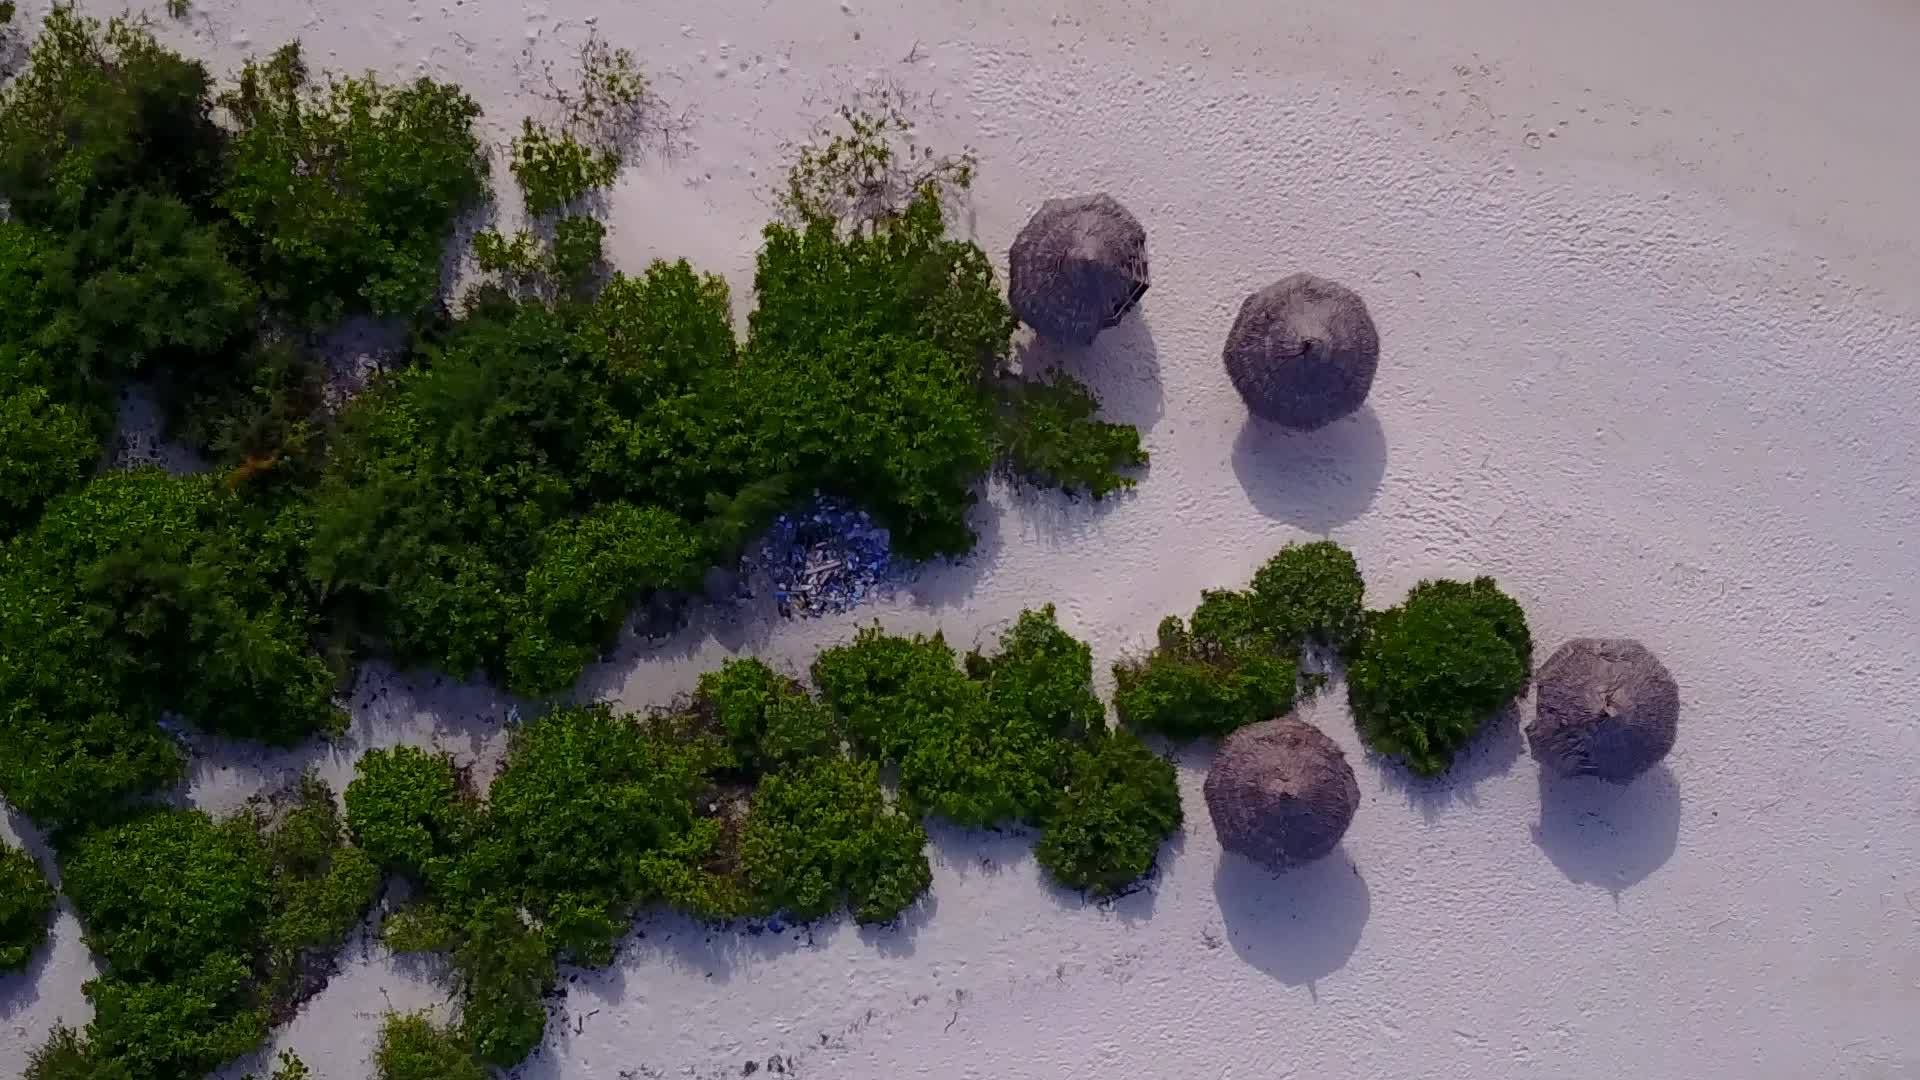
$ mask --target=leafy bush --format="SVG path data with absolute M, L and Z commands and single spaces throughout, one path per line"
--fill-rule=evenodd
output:
M 924 851 L 926 836 L 919 823 L 887 804 L 878 782 L 877 765 L 830 757 L 765 777 L 758 788 L 740 840 L 741 873 L 765 905 L 803 920 L 818 919 L 845 907 L 862 923 L 891 923 L 931 885 L 931 872 Z
M 86 927 L 86 941 L 116 975 L 126 978 L 147 977 L 163 980 L 199 969 L 205 958 L 230 950 L 246 951 L 248 942 L 256 940 L 269 908 L 268 867 L 257 832 L 245 818 L 218 823 L 200 811 L 151 810 L 122 824 L 86 832 L 61 853 L 62 884 Z
M 1085 384 L 1062 372 L 1038 378 L 1002 380 L 999 384 L 999 412 L 994 434 L 996 449 L 1014 473 L 1040 485 L 1057 487 L 1070 492 L 1084 491 L 1096 499 L 1136 486 L 1136 479 L 1120 471 L 1145 466 L 1149 460 L 1135 427 L 1096 420 L 1099 402 Z
M 1293 708 L 1299 689 L 1319 686 L 1322 676 L 1300 677 L 1301 650 L 1312 643 L 1340 649 L 1350 643 L 1362 625 L 1363 582 L 1351 554 L 1330 541 L 1287 545 L 1261 567 L 1248 591 L 1207 590 L 1189 622 L 1170 616 L 1159 625 L 1157 649 L 1145 656 L 1116 665 L 1115 708 L 1123 723 L 1140 730 L 1180 737 L 1223 735 L 1243 725 L 1274 718 Z
M 730 660 L 719 669 L 701 676 L 693 705 L 727 739 L 736 767 L 753 774 L 828 757 L 839 749 L 841 738 L 831 714 L 792 679 L 779 675 L 758 659 Z
M 247 813 L 219 822 L 198 811 L 151 808 L 119 822 L 63 837 L 60 858 L 64 886 L 106 971 L 84 988 L 95 1009 L 85 1036 L 59 1031 L 36 1059 L 37 1076 L 197 1078 L 259 1045 L 273 1017 L 282 1017 L 306 994 L 317 989 L 329 967 L 328 958 L 371 900 L 375 880 L 365 856 L 342 845 L 330 790 L 308 777 L 281 814 Z
M 270 874 L 271 914 L 263 930 L 268 962 L 267 994 L 276 1000 L 300 996 L 304 970 L 324 958 L 355 926 L 375 898 L 380 874 L 372 859 L 360 849 L 346 845 L 339 811 L 328 786 L 309 774 L 302 777 L 290 803 L 273 823 L 263 818 L 257 826 L 265 833 L 265 855 Z
M 160 46 L 144 23 L 129 17 L 114 18 L 104 26 L 62 5 L 51 8 L 29 54 L 27 68 L 0 92 L 0 191 L 18 220 L 64 228 L 78 227 L 123 193 L 137 191 L 172 195 L 202 209 L 218 183 L 225 136 L 211 118 L 210 78 L 205 67 Z
M 275 1068 L 265 1080 L 311 1080 L 311 1071 L 293 1051 L 282 1051 L 278 1056 Z M 254 1080 L 253 1074 L 247 1074 L 242 1080 Z M 185 0 L 170 0 L 170 3 L 179 3 L 184 6 Z
M 222 1064 L 255 1049 L 266 1036 L 269 1018 L 253 992 L 253 975 L 244 959 L 230 951 L 207 954 L 195 967 L 179 971 L 165 979 L 127 978 L 112 972 L 87 984 L 86 991 L 94 1006 L 94 1016 L 86 1031 L 89 1055 L 110 1069 L 123 1070 L 126 1075 L 157 1080 L 196 1080 Z
M 34 951 L 46 940 L 48 923 L 53 911 L 55 896 L 40 867 L 30 855 L 0 840 L 0 972 L 25 968 Z
M 543 932 L 528 926 L 517 911 L 505 906 L 489 905 L 467 920 L 463 942 L 453 955 L 463 992 L 460 1032 L 479 1058 L 495 1066 L 509 1067 L 522 1061 L 541 1041 L 547 1018 L 542 998 L 552 988 L 556 972 L 551 946 Z
M 1150 873 L 1161 845 L 1182 824 L 1183 816 L 1174 767 L 1125 730 L 1100 733 L 1074 749 L 1067 783 L 1036 847 L 1036 859 L 1059 884 L 1100 897 L 1122 894 Z
M 617 175 L 621 162 L 619 154 L 606 150 L 596 150 L 584 145 L 570 132 L 553 130 L 530 119 L 523 121 L 523 131 L 513 139 L 510 149 L 510 168 L 523 192 L 527 212 L 534 216 L 541 216 L 574 204 L 593 190 L 609 186 Z
M 1488 717 L 1524 689 L 1531 670 L 1532 641 L 1523 610 L 1487 576 L 1469 583 L 1441 580 L 1420 582 L 1401 605 L 1371 615 L 1357 644 L 1348 672 L 1350 703 L 1364 739 L 1374 750 L 1401 758 L 1417 775 L 1438 775 L 1449 768 L 1456 753 L 1470 741 Z
M 49 500 L 78 486 L 100 456 L 108 416 L 96 403 L 66 399 L 56 388 L 52 366 L 38 354 L 0 343 L 0 542 L 33 524 Z
M 1135 729 L 1181 738 L 1223 735 L 1239 727 L 1285 714 L 1296 701 L 1298 669 L 1295 661 L 1275 651 L 1270 640 L 1251 630 L 1245 617 L 1246 606 L 1240 594 L 1209 592 L 1189 625 L 1174 615 L 1161 621 L 1157 649 L 1143 658 L 1115 665 L 1115 710 L 1123 723 Z
M 375 748 L 362 755 L 356 766 L 356 776 L 345 792 L 348 828 L 356 844 L 380 868 L 394 870 L 426 883 L 441 879 L 440 868 L 469 839 L 475 827 L 474 815 L 465 800 L 451 759 L 408 745 L 385 749 Z
M 1332 541 L 1287 545 L 1257 572 L 1251 586 L 1252 603 L 1261 629 L 1278 641 L 1302 644 L 1310 642 L 1343 651 L 1359 633 L 1363 623 L 1364 583 L 1352 554 Z
M 540 553 L 527 573 L 525 593 L 527 611 L 507 651 L 508 685 L 521 692 L 556 692 L 570 687 L 638 597 L 660 590 L 685 589 L 697 586 L 705 560 L 702 541 L 684 521 L 664 510 L 609 501 L 577 519 L 558 522 L 543 533 Z
M 172 195 L 121 194 L 107 201 L 89 223 L 49 249 L 43 261 L 43 293 L 54 312 L 39 337 L 43 347 L 103 375 L 143 372 L 189 372 L 199 366 L 231 367 L 256 313 L 255 287 L 226 258 L 214 232 L 196 223 L 189 209 Z
M 985 683 L 990 707 L 1003 722 L 1027 721 L 1054 735 L 1078 740 L 1105 728 L 1105 709 L 1092 691 L 1091 649 L 1059 627 L 1053 605 L 1023 612 L 1001 639 L 998 653 L 991 657 L 976 652 L 969 655 L 965 666 L 972 677 Z
M 389 1016 L 383 1025 L 374 1058 L 377 1080 L 486 1080 L 487 1073 L 455 1033 L 438 1027 L 422 1014 L 395 1015 Z
M 346 796 L 349 827 L 376 862 L 410 875 L 420 887 L 415 905 L 388 921 L 385 938 L 395 949 L 449 951 L 462 1000 L 461 1033 L 481 1058 L 500 1066 L 514 1065 L 538 1043 L 547 1017 L 541 999 L 553 984 L 556 956 L 564 954 L 584 963 L 606 963 L 635 906 L 661 901 L 701 910 L 704 901 L 730 915 L 738 905 L 716 899 L 728 890 L 705 866 L 719 838 L 719 823 L 699 816 L 693 799 L 727 755 L 718 743 L 670 731 L 598 705 L 557 709 L 518 730 L 484 805 L 466 798 L 450 761 L 407 746 L 365 754 Z
M 857 749 L 884 764 L 898 765 L 902 796 L 911 811 L 936 813 L 962 825 L 982 827 L 1009 821 L 1038 821 L 1053 805 L 1068 746 L 1057 734 L 1085 721 L 1085 703 L 1073 692 L 1072 675 L 1087 660 L 1076 648 L 1050 643 L 1051 611 L 1025 616 L 1001 644 L 1008 662 L 976 657 L 970 664 L 983 678 L 974 680 L 957 668 L 952 650 L 939 638 L 888 636 L 874 627 L 861 632 L 854 642 L 821 652 L 812 673 L 825 701 L 836 711 Z
M 406 86 L 388 86 L 373 78 L 329 77 L 324 88 L 313 85 L 297 43 L 243 69 L 237 87 L 219 99 L 236 124 L 229 176 L 218 200 L 246 236 L 261 278 L 274 300 L 315 324 L 351 313 L 410 316 L 426 309 L 438 289 L 442 245 L 457 217 L 487 194 L 487 163 L 472 126 L 481 110 L 460 88 L 422 78 Z
M 53 823 L 99 815 L 119 799 L 167 783 L 179 770 L 176 752 L 153 725 L 163 712 L 177 712 L 210 731 L 282 741 L 338 726 L 342 716 L 331 700 L 334 677 L 310 646 L 311 616 L 290 601 L 284 539 L 204 477 L 172 477 L 151 468 L 105 475 L 51 505 L 37 525 L 0 555 L 0 718 L 0 787 L 28 815 Z
M 708 823 L 697 818 L 693 798 L 725 755 L 721 747 L 701 739 L 677 740 L 600 705 L 557 709 L 516 732 L 506 763 L 489 791 L 490 814 L 510 855 L 519 899 L 538 916 L 562 903 L 596 900 L 623 919 L 633 905 L 665 899 L 678 870 L 686 865 L 689 850 L 702 851 L 714 840 Z M 610 960 L 611 939 L 566 942 L 569 949 L 591 963 Z

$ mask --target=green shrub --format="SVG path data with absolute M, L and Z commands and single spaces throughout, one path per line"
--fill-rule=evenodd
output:
M 1292 709 L 1301 688 L 1313 689 L 1325 680 L 1317 674 L 1301 678 L 1299 664 L 1303 648 L 1312 644 L 1339 649 L 1350 644 L 1362 625 L 1363 582 L 1351 554 L 1330 541 L 1288 545 L 1264 564 L 1247 591 L 1208 590 L 1189 622 L 1170 616 L 1159 625 L 1157 648 L 1148 655 L 1115 665 L 1115 709 L 1123 723 L 1138 730 L 1183 738 L 1222 735 L 1243 725 L 1274 718 Z
M 56 896 L 39 866 L 30 855 L 0 840 L 0 973 L 24 968 L 34 952 L 45 940 Z
M 1348 671 L 1349 701 L 1363 737 L 1374 750 L 1402 759 L 1415 774 L 1430 776 L 1443 773 L 1489 717 L 1524 689 L 1531 670 L 1532 643 L 1523 610 L 1489 578 L 1484 576 L 1469 583 L 1442 580 L 1420 582 L 1401 605 L 1372 615 L 1357 645 Z
M 1078 740 L 1105 728 L 1105 709 L 1092 690 L 1091 649 L 1060 628 L 1052 604 L 1041 609 L 1024 611 L 999 642 L 999 651 L 991 658 L 976 652 L 969 655 L 965 666 L 972 677 L 985 683 L 989 705 L 1003 723 L 1029 722 L 1053 735 Z
M 267 993 L 281 1001 L 298 995 L 303 961 L 330 952 L 342 941 L 371 905 L 379 885 L 379 869 L 364 851 L 346 845 L 339 811 L 328 786 L 311 775 L 303 776 L 290 805 L 266 831 L 265 855 L 269 869 L 272 913 L 263 929 L 268 961 Z
M 473 1056 L 457 1035 L 434 1025 L 426 1016 L 418 1014 L 393 1014 L 384 1021 L 374 1058 L 376 1080 L 486 1080 L 487 1071 Z
M 931 885 L 931 872 L 924 851 L 926 836 L 919 823 L 887 804 L 878 782 L 877 765 L 840 758 L 827 758 L 764 777 L 758 788 L 739 843 L 743 876 L 763 904 L 803 920 L 817 919 L 846 908 L 862 923 L 891 923 Z
M 311 1080 L 312 1072 L 293 1051 L 282 1051 L 278 1056 L 276 1066 L 266 1080 Z M 255 1080 L 253 1074 L 249 1073 L 241 1080 Z M 184 0 L 169 0 L 180 4 L 184 5 Z
M 1099 403 L 1088 387 L 1070 375 L 1056 372 L 1040 378 L 1004 379 L 998 383 L 999 412 L 994 434 L 996 451 L 1014 473 L 1040 485 L 1087 493 L 1096 499 L 1134 487 L 1137 480 L 1121 471 L 1146 466 L 1148 459 L 1136 427 L 1097 420 Z
M 474 815 L 464 799 L 452 761 L 445 754 L 435 755 L 416 747 L 403 745 L 389 749 L 372 749 L 363 754 L 356 765 L 356 776 L 344 792 L 348 827 L 355 843 L 380 868 L 400 872 L 425 883 L 436 879 L 444 861 L 454 854 L 475 828 Z
M 527 573 L 525 592 L 527 613 L 507 652 L 508 687 L 527 694 L 556 692 L 570 687 L 597 652 L 599 643 L 611 635 L 637 598 L 659 590 L 688 589 L 697 586 L 705 562 L 702 541 L 686 523 L 668 511 L 609 501 L 579 518 L 557 522 L 542 535 L 540 553 Z
M 1067 783 L 1036 847 L 1036 859 L 1059 884 L 1103 898 L 1125 892 L 1150 873 L 1163 842 L 1182 825 L 1183 815 L 1174 767 L 1125 730 L 1099 733 L 1073 751 Z
M 1122 723 L 1137 730 L 1182 738 L 1223 735 L 1241 726 L 1279 716 L 1291 709 L 1297 696 L 1298 668 L 1295 661 L 1275 650 L 1271 641 L 1246 629 L 1244 596 L 1234 593 L 1207 593 L 1190 626 L 1174 615 L 1165 618 L 1158 629 L 1158 647 L 1145 657 L 1115 665 L 1115 709 Z
M 139 373 L 184 374 L 201 367 L 232 368 L 255 318 L 257 299 L 254 285 L 228 261 L 214 232 L 195 222 L 187 206 L 173 196 L 129 192 L 109 199 L 88 224 L 48 250 L 44 258 L 42 291 L 53 312 L 39 339 L 45 348 L 102 375 Z
M 0 343 L 0 542 L 33 524 L 49 500 L 78 486 L 99 459 L 108 417 L 96 403 L 68 400 L 55 388 L 52 367 L 40 355 Z
M 1287 545 L 1256 573 L 1250 591 L 1259 628 L 1279 642 L 1302 644 L 1312 642 L 1336 650 L 1344 650 L 1358 634 L 1363 624 L 1364 583 L 1352 554 L 1331 541 Z
M 211 118 L 210 78 L 205 67 L 160 46 L 144 23 L 129 17 L 112 18 L 105 26 L 65 5 L 52 7 L 29 53 L 27 68 L 0 92 L 0 191 L 18 220 L 64 228 L 76 227 L 125 192 L 139 191 L 173 195 L 198 208 L 202 208 L 218 183 L 225 136 Z
M 194 967 L 176 972 L 167 979 L 131 979 L 112 973 L 87 983 L 86 992 L 95 1009 L 87 1038 L 90 1054 L 131 1076 L 156 1080 L 196 1080 L 223 1064 L 256 1048 L 266 1037 L 269 1020 L 254 991 L 253 975 L 246 961 L 232 952 L 213 952 Z
M 84 988 L 95 1012 L 84 1038 L 60 1032 L 45 1050 L 47 1077 L 71 1075 L 185 1080 L 197 1078 L 259 1045 L 272 1018 L 283 1016 L 319 983 L 302 966 L 312 960 L 318 974 L 372 899 L 376 878 L 365 856 L 342 844 L 331 791 L 308 776 L 281 813 L 248 812 L 218 823 L 199 811 L 150 808 L 115 824 L 63 835 L 60 856 L 63 884 L 106 971 Z
M 810 697 L 793 679 L 779 675 L 759 659 L 738 659 L 702 676 L 694 697 L 694 708 L 726 736 L 736 767 L 754 774 L 827 757 L 838 751 L 841 739 L 831 712 Z
M 122 1065 L 102 1059 L 95 1055 L 78 1030 L 56 1023 L 45 1042 L 30 1053 L 25 1080 L 134 1080 Z
M 154 724 L 163 712 L 177 712 L 208 731 L 283 742 L 340 725 L 343 716 L 332 702 L 333 674 L 311 648 L 312 619 L 300 596 L 289 596 L 288 540 L 205 477 L 173 477 L 153 468 L 109 473 L 51 504 L 33 530 L 21 535 L 0 557 L 0 716 L 0 788 L 25 813 L 52 823 L 99 815 L 120 798 L 162 785 L 178 774 L 178 757 Z
M 953 652 L 940 637 L 893 637 L 870 627 L 849 644 L 821 652 L 812 671 L 824 699 L 836 712 L 857 749 L 883 763 L 898 766 L 901 795 L 911 811 L 936 813 L 964 826 L 983 827 L 1015 820 L 1038 820 L 1052 806 L 1067 747 L 1046 724 L 1063 720 L 1058 714 L 1023 711 L 1028 697 L 1010 693 L 998 707 L 991 699 L 988 683 L 968 678 L 956 665 Z M 990 671 L 993 662 L 982 660 L 975 666 Z
M 258 341 L 227 369 L 201 370 L 167 388 L 174 408 L 172 434 L 200 451 L 217 467 L 225 470 L 224 483 L 228 488 L 249 496 L 264 492 L 288 492 L 301 497 L 322 472 L 330 426 L 326 418 L 324 361 L 294 341 L 282 338 Z
M 524 1059 L 541 1042 L 547 1018 L 542 998 L 552 987 L 556 974 L 551 945 L 540 931 L 526 925 L 519 913 L 505 906 L 490 906 L 475 914 L 467 923 L 464 942 L 456 951 L 453 959 L 463 987 L 460 1032 L 479 1058 L 498 1067 L 511 1067 Z
M 217 822 L 199 811 L 150 810 L 124 823 L 86 832 L 60 853 L 63 886 L 85 926 L 87 942 L 117 977 L 165 979 L 200 970 L 206 958 L 235 949 L 244 955 L 258 939 L 270 905 L 269 870 L 259 837 L 248 819 Z
M 542 216 L 575 203 L 592 191 L 612 185 L 621 164 L 620 155 L 607 150 L 596 150 L 583 144 L 570 132 L 553 130 L 528 118 L 523 123 L 522 132 L 513 138 L 510 149 L 510 168 L 522 190 L 528 215 Z
M 605 225 L 589 216 L 567 215 L 554 222 L 551 235 L 545 241 L 524 230 L 509 237 L 495 231 L 483 231 L 474 237 L 474 257 L 481 271 L 498 276 L 511 296 L 536 298 L 549 302 L 586 300 L 590 287 L 604 270 Z
M 981 711 L 984 706 L 981 688 L 956 667 L 953 651 L 941 637 L 888 635 L 876 626 L 861 630 L 853 642 L 821 651 L 813 662 L 811 674 L 824 702 L 834 710 L 858 753 L 882 761 L 898 761 L 920 741 L 926 728 L 945 724 L 944 718 Z
M 347 313 L 412 316 L 429 306 L 438 288 L 443 244 L 458 216 L 487 195 L 487 164 L 473 125 L 481 110 L 460 88 L 421 78 L 406 86 L 388 86 L 373 78 L 329 77 L 324 88 L 313 85 L 298 45 L 287 45 L 266 61 L 247 64 L 236 87 L 220 99 L 237 126 L 228 180 L 218 200 L 246 237 L 271 298 L 312 323 L 324 323 Z
M 687 841 L 703 839 L 693 799 L 726 753 L 716 742 L 674 739 L 604 705 L 558 708 L 515 732 L 508 757 L 488 796 L 491 816 L 508 852 L 520 899 L 537 915 L 544 915 L 560 898 L 577 907 L 582 897 L 600 900 L 621 919 L 632 906 L 661 900 L 684 859 Z M 611 939 L 570 941 L 568 947 L 590 963 L 610 960 Z

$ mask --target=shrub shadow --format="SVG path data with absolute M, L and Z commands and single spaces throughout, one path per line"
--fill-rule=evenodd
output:
M 1309 986 L 1342 968 L 1356 949 L 1370 914 L 1370 894 L 1363 877 L 1342 846 L 1317 862 L 1277 875 L 1238 855 L 1222 851 L 1213 882 L 1227 936 L 1236 954 L 1248 965 L 1289 986 Z
M 1256 509 L 1269 518 L 1321 534 L 1357 518 L 1370 508 L 1384 476 L 1388 452 L 1384 433 L 1371 406 L 1365 406 L 1357 413 L 1313 432 L 1297 432 L 1248 415 L 1235 441 L 1232 463 L 1237 478 Z
M 1145 436 L 1164 416 L 1164 389 L 1157 345 L 1145 313 L 1137 309 L 1116 326 L 1101 333 L 1091 345 L 1082 347 L 1054 342 L 1029 333 L 1014 351 L 1020 372 L 1031 377 L 1052 370 L 1064 372 L 1088 386 L 1100 403 L 1099 419 L 1135 426 Z
M 1519 702 L 1514 702 L 1495 713 L 1470 743 L 1457 755 L 1451 768 L 1440 776 L 1428 778 L 1415 775 L 1397 760 L 1369 751 L 1365 758 L 1376 770 L 1383 784 L 1402 793 L 1410 807 L 1418 808 L 1428 823 L 1456 804 L 1474 807 L 1479 806 L 1479 787 L 1483 782 L 1509 773 L 1522 755 L 1523 741 L 1519 725 Z
M 852 925 L 850 917 L 836 916 L 805 924 L 781 919 L 759 919 L 720 923 L 705 922 L 677 912 L 661 911 L 642 915 L 619 945 L 614 963 L 604 968 L 568 968 L 563 980 L 567 987 L 590 987 L 609 1000 L 618 1000 L 625 992 L 629 973 L 644 974 L 644 969 L 657 963 L 725 983 L 753 963 L 822 946 Z
M 1668 767 L 1661 763 L 1624 787 L 1591 778 L 1563 779 L 1542 769 L 1539 780 L 1540 820 L 1532 829 L 1532 840 L 1570 882 L 1604 887 L 1616 897 L 1660 869 L 1676 851 L 1682 801 L 1679 785 Z

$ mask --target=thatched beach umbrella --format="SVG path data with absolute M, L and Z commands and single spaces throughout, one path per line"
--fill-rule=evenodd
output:
M 1355 814 L 1360 796 L 1356 778 L 1338 745 L 1316 728 L 1290 715 L 1238 728 L 1224 740 L 1204 783 L 1205 797 L 1222 847 L 1277 871 L 1314 861 L 1330 852 L 1341 840 Z
M 1223 349 L 1225 366 L 1234 385 L 1255 415 L 1295 429 L 1313 430 L 1359 410 L 1370 390 L 1378 367 L 1379 343 L 1375 326 L 1361 297 L 1343 285 L 1305 273 L 1293 275 L 1246 297 Z
M 1678 687 L 1669 672 L 1651 652 L 1635 640 L 1587 638 L 1571 640 L 1554 652 L 1537 673 L 1537 715 L 1526 731 L 1532 755 L 1547 768 L 1564 777 L 1590 776 L 1624 785 L 1661 760 L 1674 746 L 1679 708 Z
M 1009 257 L 1009 303 L 1020 319 L 1043 337 L 1083 346 L 1091 343 L 1102 329 L 1115 326 L 1149 288 L 1146 236 L 1141 225 L 1117 200 L 1102 194 L 1046 201 L 1014 240 Z

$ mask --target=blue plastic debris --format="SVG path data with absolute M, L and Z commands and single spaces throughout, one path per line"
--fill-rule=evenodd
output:
M 911 564 L 892 556 L 889 531 L 873 522 L 866 513 L 835 500 L 820 498 L 808 511 L 778 516 L 754 559 L 771 582 L 779 612 L 788 617 L 812 617 L 846 612 L 876 593 L 880 593 L 907 573 Z

